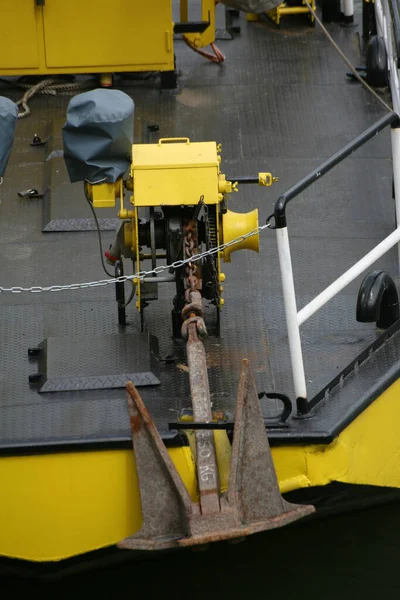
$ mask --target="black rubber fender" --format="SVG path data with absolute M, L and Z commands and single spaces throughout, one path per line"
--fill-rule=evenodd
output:
M 375 87 L 384 87 L 388 85 L 388 75 L 387 54 L 384 39 L 378 36 L 373 36 L 368 43 L 367 51 L 366 72 L 366 76 L 368 84 Z
M 387 272 L 379 270 L 374 270 L 365 277 L 360 287 L 357 300 L 356 316 L 357 322 L 376 322 L 377 326 L 382 329 L 386 329 L 399 319 L 400 315 L 398 291 L 395 283 L 393 279 Z

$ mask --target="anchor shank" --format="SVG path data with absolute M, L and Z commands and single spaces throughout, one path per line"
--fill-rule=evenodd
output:
M 212 419 L 211 402 L 204 344 L 198 337 L 196 323 L 190 323 L 188 327 L 188 338 L 186 346 L 193 413 L 194 421 L 209 423 Z M 202 515 L 210 515 L 220 512 L 218 472 L 215 449 L 214 434 L 212 430 L 197 430 L 195 434 L 196 446 L 196 460 L 201 509 Z

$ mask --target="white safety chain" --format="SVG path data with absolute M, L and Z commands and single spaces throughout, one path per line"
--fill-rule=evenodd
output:
M 169 265 L 160 265 L 149 271 L 141 271 L 134 274 L 121 276 L 117 278 L 112 278 L 89 282 L 77 283 L 65 285 L 40 286 L 24 287 L 12 287 L 8 288 L 0 286 L 0 293 L 20 293 L 29 292 L 33 293 L 52 292 L 58 292 L 98 287 L 106 285 L 139 279 L 141 280 L 148 276 L 155 274 L 159 274 L 167 270 L 180 268 L 190 262 L 198 261 L 207 256 L 218 253 L 253 236 L 270 227 L 271 224 L 269 222 L 264 225 L 260 226 L 245 234 L 231 241 L 192 257 L 184 260 L 179 260 Z

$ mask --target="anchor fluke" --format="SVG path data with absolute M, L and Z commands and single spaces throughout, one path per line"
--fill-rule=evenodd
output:
M 119 548 L 151 550 L 206 544 L 217 541 L 246 537 L 251 534 L 283 526 L 312 513 L 315 507 L 292 504 L 284 500 L 280 493 L 256 388 L 249 361 L 243 360 L 238 392 L 228 491 L 220 495 L 219 511 L 203 513 L 200 503 L 193 502 L 154 424 L 137 391 L 131 383 L 127 384 L 128 403 L 143 515 L 143 526 L 138 533 L 118 543 Z M 200 497 L 202 490 L 202 481 L 198 478 Z

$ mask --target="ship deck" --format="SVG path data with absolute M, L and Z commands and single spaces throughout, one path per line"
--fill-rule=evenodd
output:
M 261 224 L 267 218 L 278 195 L 383 115 L 383 108 L 366 90 L 346 77 L 346 67 L 318 27 L 312 28 L 305 18 L 284 18 L 280 30 L 265 22 L 247 23 L 242 16 L 240 36 L 216 42 L 228 58 L 223 65 L 211 64 L 193 53 L 181 42 L 176 42 L 180 94 L 160 93 L 158 78 L 117 80 L 117 86 L 135 99 L 135 142 L 145 141 L 147 125 L 158 124 L 160 137 L 188 136 L 193 141 L 214 140 L 222 144 L 222 170 L 228 178 L 270 171 L 280 179 L 273 187 L 243 186 L 230 200 L 230 209 L 240 212 L 258 208 Z M 44 452 L 53 449 L 76 449 L 84 446 L 129 447 L 131 443 L 124 387 L 40 393 L 27 379 L 38 370 L 37 362 L 28 356 L 28 349 L 47 341 L 53 353 L 48 362 L 49 377 L 97 377 L 136 368 L 135 360 L 143 360 L 140 338 L 140 319 L 133 302 L 128 309 L 128 324 L 124 330 L 119 329 L 113 285 L 55 293 L 0 294 L 2 360 L 0 368 L 0 451 L 7 453 Z M 3 287 L 60 285 L 105 279 L 100 263 L 97 235 L 80 187 L 69 185 L 61 153 L 61 129 L 69 97 L 38 96 L 30 101 L 32 115 L 18 122 L 13 152 L 0 194 L 0 243 L 1 247 L 0 282 Z M 394 229 L 390 135 L 387 129 L 293 201 L 287 212 L 298 305 L 299 309 Z M 248 251 L 233 253 L 232 263 L 222 266 L 226 276 L 220 338 L 210 334 L 206 344 L 213 408 L 233 415 L 241 360 L 250 359 L 259 391 L 284 393 L 294 400 L 275 233 L 268 230 L 261 233 L 259 254 Z M 377 337 L 374 324 L 359 324 L 354 317 L 360 277 L 302 326 L 303 351 L 310 398 L 317 393 Z M 159 385 L 139 388 L 143 398 L 166 442 L 176 443 L 167 425 L 191 404 L 183 344 L 171 338 L 170 313 L 173 290 L 166 285 L 159 290 L 160 298 L 145 311 L 146 330 L 158 338 L 158 358 L 175 357 L 175 362 L 159 362 Z M 359 27 L 344 28 L 332 23 L 328 29 L 356 66 L 364 63 Z M 104 248 L 113 241 L 116 211 L 100 212 Z M 376 264 L 397 276 L 395 249 Z M 42 199 L 20 199 L 17 192 L 31 188 L 47 192 Z M 1 83 L 0 93 L 17 100 L 22 94 L 8 83 Z M 266 417 L 280 407 L 265 399 L 260 399 Z M 34 134 L 50 141 L 43 147 L 29 146 Z M 215 318 L 210 308 L 209 325 Z

